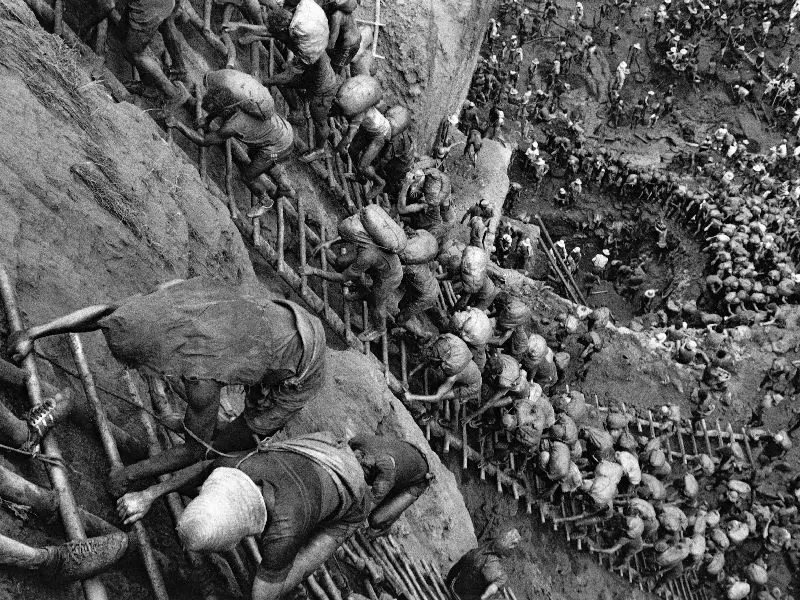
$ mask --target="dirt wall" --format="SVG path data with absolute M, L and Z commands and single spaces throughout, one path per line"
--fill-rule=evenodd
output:
M 376 61 L 378 77 L 386 90 L 413 110 L 418 143 L 427 151 L 442 117 L 459 111 L 465 98 L 478 57 L 481 43 L 488 20 L 499 5 L 499 0 L 444 0 L 431 2 L 427 0 L 402 0 L 394 2 L 383 2 L 381 20 L 386 26 L 381 30 L 377 52 L 387 58 Z M 372 3 L 364 3 L 360 14 L 372 14 Z

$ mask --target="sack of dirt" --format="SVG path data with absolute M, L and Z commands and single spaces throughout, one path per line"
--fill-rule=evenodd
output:
M 492 335 L 493 331 L 492 323 L 487 315 L 481 310 L 475 307 L 471 307 L 466 310 L 455 313 L 452 318 L 452 324 L 453 328 L 462 339 L 468 344 L 475 346 L 482 346 L 486 344 Z M 503 371 L 505 374 L 507 365 L 513 363 L 516 369 L 516 375 L 509 380 L 514 382 L 519 376 L 519 365 L 517 361 L 511 357 L 504 355 L 499 356 L 503 362 Z
M 725 566 L 725 557 L 724 552 L 718 551 L 720 552 L 715 553 L 707 565 L 706 568 L 707 573 L 712 576 L 716 576 L 720 574 Z
M 509 389 L 515 386 L 521 375 L 521 368 L 518 362 L 512 357 L 502 354 L 499 357 L 499 369 L 496 373 L 497 387 L 500 389 Z M 462 334 L 461 338 L 467 341 Z M 456 313 L 457 316 L 464 313 Z
M 360 214 L 362 223 L 364 228 L 370 236 L 375 244 L 381 248 L 391 252 L 400 253 L 405 249 L 408 243 L 408 239 L 402 227 L 393 220 L 390 216 L 383 208 L 376 204 L 369 204 L 361 209 Z
M 461 265 L 461 279 L 463 286 L 463 293 L 472 294 L 479 292 L 482 287 L 483 287 L 487 272 L 489 258 L 485 250 L 472 246 L 468 246 L 463 250 Z
M 662 507 L 662 511 L 659 515 L 659 521 L 664 529 L 668 532 L 675 533 L 684 531 L 688 525 L 688 519 L 683 511 L 675 505 L 667 504 Z
M 359 214 L 358 213 L 344 219 L 339 223 L 338 230 L 339 236 L 346 241 L 356 243 L 363 243 L 374 244 L 373 240 L 364 227 Z
M 498 328 L 510 330 L 530 322 L 531 316 L 530 308 L 521 300 L 515 297 L 509 297 L 506 301 L 503 309 L 498 316 L 497 321 Z
M 466 246 L 463 242 L 447 239 L 440 248 L 437 257 L 437 261 L 442 268 L 451 278 L 461 274 L 460 273 L 463 252 Z
M 615 459 L 623 468 L 625 475 L 632 485 L 639 485 L 642 475 L 638 459 L 631 453 L 624 451 L 619 451 L 615 453 Z
M 222 69 L 206 73 L 204 77 L 204 84 L 206 91 L 202 103 L 203 109 L 210 113 L 216 113 L 231 109 L 238 109 L 256 118 L 269 119 L 275 114 L 275 106 L 274 101 L 268 89 L 252 76 L 235 69 Z
M 289 27 L 289 34 L 295 45 L 294 51 L 298 59 L 306 66 L 312 65 L 318 61 L 327 48 L 329 37 L 329 28 L 327 18 L 322 8 L 312 0 L 301 0 L 295 11 Z
M 705 555 L 707 546 L 706 543 L 706 539 L 704 535 L 699 533 L 695 533 L 690 540 L 689 552 L 692 557 L 696 559 L 701 559 Z
M 588 412 L 584 394 L 573 389 L 569 394 L 562 394 L 554 398 L 553 405 L 555 410 L 566 414 L 576 423 L 582 422 L 586 419 Z
M 624 413 L 617 411 L 612 411 L 608 413 L 606 420 L 606 427 L 610 430 L 620 430 L 625 429 L 629 422 L 629 417 Z
M 385 116 L 391 125 L 393 137 L 403 132 L 410 126 L 412 117 L 410 110 L 403 106 L 397 105 L 391 107 L 386 111 Z
M 425 264 L 435 259 L 439 251 L 437 239 L 427 230 L 417 229 L 407 236 L 408 240 L 406 247 L 399 255 L 402 263 L 410 265 Z
M 733 581 L 727 589 L 726 593 L 728 600 L 743 600 L 750 595 L 751 588 L 749 583 L 741 581 Z
M 638 443 L 635 436 L 631 432 L 623 430 L 616 442 L 616 447 L 621 450 L 630 451 L 628 452 L 636 453 L 638 449 Z
M 690 544 L 682 542 L 676 545 L 656 554 L 656 563 L 662 567 L 672 567 L 678 564 L 688 557 L 690 552 Z
M 449 377 L 457 374 L 464 370 L 469 364 L 472 359 L 472 355 L 466 343 L 454 334 L 447 333 L 439 336 L 431 347 L 429 351 L 430 356 L 439 363 L 441 369 L 445 375 Z
M 595 458 L 603 460 L 610 459 L 613 455 L 613 439 L 610 433 L 602 429 L 595 427 L 583 427 L 583 438 L 587 443 L 587 447 Z
M 572 419 L 564 413 L 561 413 L 556 416 L 556 423 L 551 427 L 550 432 L 552 438 L 563 442 L 568 445 L 574 444 L 578 438 L 578 432 L 577 427 Z
M 620 465 L 609 461 L 601 461 L 595 469 L 595 477 L 591 484 L 589 491 L 589 495 L 597 506 L 612 506 L 618 490 L 618 486 L 623 474 L 623 470 Z
M 378 104 L 383 95 L 382 89 L 377 79 L 368 75 L 357 75 L 346 80 L 340 87 L 336 95 L 336 101 L 342 112 L 347 117 L 353 117 L 361 113 Z
M 731 520 L 727 525 L 727 534 L 728 538 L 733 545 L 738 545 L 745 541 L 750 536 L 750 530 L 746 524 L 737 520 Z
M 641 474 L 640 495 L 649 499 L 656 500 L 662 500 L 666 498 L 666 489 L 662 482 L 655 477 L 646 473 Z
M 749 581 L 756 585 L 766 585 L 768 580 L 768 574 L 766 569 L 762 563 L 752 563 L 746 567 L 746 573 Z
M 551 444 L 549 460 L 547 464 L 546 471 L 548 478 L 552 481 L 561 481 L 569 474 L 571 458 L 570 447 L 566 444 L 559 441 L 552 441 Z

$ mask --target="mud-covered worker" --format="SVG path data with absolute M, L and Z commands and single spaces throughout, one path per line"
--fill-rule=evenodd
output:
M 365 285 L 367 275 L 372 283 L 368 297 L 369 321 L 367 328 L 358 337 L 363 342 L 373 341 L 386 332 L 386 319 L 390 312 L 395 295 L 403 280 L 403 267 L 397 254 L 378 247 L 365 232 L 363 236 L 348 237 L 346 232 L 340 228 L 343 240 L 355 245 L 355 259 L 341 272 L 332 272 L 308 266 L 304 272 L 308 275 L 314 275 L 333 282 L 339 283 L 358 282 Z
M 468 100 L 465 104 L 459 122 L 465 132 L 466 132 L 470 129 L 481 129 L 481 124 L 477 107 L 474 102 Z
M 127 5 L 122 16 L 115 7 L 114 2 L 106 0 L 101 3 L 102 10 L 86 28 L 93 26 L 108 18 L 125 29 L 123 48 L 124 55 L 136 68 L 144 83 L 156 87 L 171 106 L 180 106 L 192 98 L 184 85 L 179 81 L 173 81 L 165 74 L 161 63 L 153 52 L 148 52 L 149 47 L 156 34 L 160 33 L 172 64 L 170 75 L 175 78 L 182 79 L 186 77 L 186 67 L 180 44 L 174 19 L 176 11 L 176 0 L 131 0 Z
M 258 205 L 248 213 L 248 217 L 261 216 L 273 203 L 262 183 L 258 180 L 262 174 L 268 175 L 277 185 L 277 196 L 296 197 L 296 191 L 282 162 L 291 157 L 294 146 L 294 132 L 291 124 L 275 111 L 270 117 L 260 118 L 233 107 L 210 107 L 208 119 L 221 121 L 219 128 L 200 133 L 190 128 L 170 114 L 166 119 L 166 126 L 177 129 L 193 142 L 201 146 L 222 145 L 229 139 L 237 139 L 246 145 L 250 163 L 244 167 L 240 165 L 243 181 L 258 199 Z
M 364 477 L 371 490 L 371 507 L 368 519 L 371 535 L 381 535 L 387 532 L 400 517 L 427 489 L 433 476 L 425 453 L 411 443 L 387 436 L 361 434 L 348 442 L 364 470 Z
M 114 357 L 127 366 L 165 377 L 172 390 L 186 400 L 188 404 L 182 425 L 186 432 L 186 442 L 143 461 L 111 472 L 111 483 L 117 493 L 137 480 L 175 471 L 200 460 L 208 453 L 212 439 L 221 452 L 254 447 L 253 435 L 270 436 L 279 430 L 321 390 L 324 381 L 326 338 L 321 322 L 298 305 L 284 300 L 272 300 L 246 295 L 236 288 L 205 278 L 170 282 L 148 295 L 136 295 L 117 303 L 87 307 L 16 336 L 12 347 L 18 360 L 29 353 L 35 340 L 55 334 L 101 330 Z M 221 389 L 227 385 L 245 385 L 245 411 L 215 435 Z
M 388 118 L 374 106 L 350 119 L 348 127 L 337 147 L 337 152 L 345 155 L 349 152 L 356 162 L 356 169 L 373 183 L 366 199 L 371 200 L 383 191 L 386 183 L 377 173 L 373 164 L 386 143 L 392 138 L 392 125 Z
M 437 303 L 441 292 L 439 281 L 434 275 L 429 264 L 404 264 L 401 287 L 403 291 L 403 296 L 399 303 L 399 312 L 396 318 L 396 323 L 414 333 L 423 337 L 430 335 L 423 330 L 411 325 L 409 322 L 413 317 L 437 308 Z M 446 316 L 440 308 L 432 313 L 434 323 L 437 327 L 444 323 Z
M 482 397 L 486 399 L 478 411 L 467 419 L 473 420 L 491 409 L 509 406 L 519 400 L 527 398 L 530 394 L 531 386 L 527 379 L 527 374 L 516 359 L 510 356 L 500 354 L 489 359 L 484 373 L 486 381 Z
M 472 358 L 472 354 L 466 343 L 455 335 L 449 333 L 440 335 L 428 348 L 423 349 L 421 353 L 424 361 L 434 369 L 435 374 L 440 376 L 441 382 L 435 393 L 430 395 L 422 395 L 405 392 L 403 397 L 407 401 L 417 401 L 425 403 L 436 404 L 440 402 L 453 400 L 457 410 L 461 403 L 476 402 L 480 399 L 482 380 L 481 372 Z
M 468 219 L 477 218 L 481 220 L 484 226 L 483 234 L 481 240 L 471 240 L 471 245 L 489 250 L 494 246 L 494 242 L 500 222 L 500 216 L 494 205 L 488 199 L 482 199 L 467 210 L 462 218 L 462 223 Z
M 304 89 L 315 131 L 315 148 L 301 158 L 307 162 L 319 159 L 326 155 L 326 145 L 330 135 L 328 117 L 339 83 L 326 51 L 330 32 L 324 12 L 313 0 L 303 0 L 298 4 L 292 0 L 292 4 L 298 5 L 294 15 L 284 8 L 273 8 L 267 15 L 267 26 L 234 23 L 227 25 L 228 29 L 238 28 L 261 38 L 273 38 L 285 44 L 293 54 L 292 59 L 286 63 L 284 72 L 262 80 L 265 86 L 278 86 L 284 88 L 284 96 L 290 108 L 289 122 L 300 125 L 304 122 L 303 110 L 298 97 L 293 93 L 293 89 Z
M 335 0 L 328 2 L 319 2 L 328 18 L 329 32 L 329 40 L 327 50 L 333 71 L 338 75 L 349 65 L 359 51 L 362 39 L 361 31 L 355 17 L 354 11 L 358 5 L 357 0 Z
M 508 583 L 508 578 L 503 568 L 501 559 L 511 554 L 519 545 L 522 540 L 519 533 L 516 529 L 512 529 L 497 538 L 465 554 L 450 570 L 447 575 L 446 580 L 448 587 L 459 600 L 487 600 L 499 592 Z
M 77 541 L 71 541 L 58 545 L 50 545 L 42 547 L 33 547 L 0 534 L 0 565 L 38 572 L 42 576 L 64 581 L 75 581 L 87 579 L 105 571 L 115 565 L 135 543 L 135 539 L 122 531 Z
M 529 336 L 528 345 L 525 353 L 521 358 L 521 363 L 523 367 L 527 372 L 529 381 L 537 383 L 546 391 L 551 386 L 556 383 L 558 376 L 557 369 L 554 360 L 554 355 L 551 349 L 547 345 L 546 340 L 539 334 L 533 333 Z
M 452 219 L 451 198 L 452 190 L 449 176 L 435 168 L 416 169 L 407 173 L 398 196 L 397 209 L 400 216 L 406 218 L 409 226 L 415 229 L 423 229 L 434 235 L 441 248 L 450 228 L 448 224 Z
M 462 292 L 453 310 L 459 311 L 463 310 L 467 307 L 471 306 L 487 312 L 499 292 L 497 287 L 492 279 L 487 272 L 482 274 L 481 284 L 477 292 L 467 293 Z M 462 267 L 458 274 L 458 278 L 463 285 L 467 276 L 472 276 Z M 451 277 L 445 273 L 436 276 L 440 279 L 447 279 Z
M 480 131 L 476 128 L 471 128 L 468 133 L 465 147 L 463 155 L 468 157 L 474 169 L 477 167 L 477 157 L 482 148 L 483 139 Z
M 176 526 L 184 549 L 197 552 L 213 552 L 230 549 L 248 536 L 255 536 L 263 556 L 252 585 L 252 600 L 278 600 L 303 581 L 331 556 L 343 541 L 361 526 L 369 511 L 368 489 L 361 466 L 346 442 L 338 440 L 327 431 L 302 436 L 281 442 L 269 442 L 257 452 L 199 463 L 146 490 L 127 494 L 118 500 L 118 511 L 125 524 L 136 522 L 144 516 L 156 499 L 182 488 L 202 485 L 199 495 L 188 504 Z
M 488 343 L 493 346 L 503 346 L 510 340 L 508 350 L 511 355 L 519 361 L 527 351 L 532 322 L 532 313 L 529 306 L 517 297 L 509 295 L 494 305 L 499 307 L 496 315 L 495 334 Z

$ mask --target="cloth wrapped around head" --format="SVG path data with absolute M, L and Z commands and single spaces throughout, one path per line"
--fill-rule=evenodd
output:
M 267 511 L 261 491 L 249 476 L 237 469 L 226 467 L 217 467 L 204 483 L 198 496 L 189 503 L 179 520 L 176 529 L 184 548 L 189 551 L 208 552 L 227 550 L 232 548 L 247 536 L 262 534 L 267 522 Z

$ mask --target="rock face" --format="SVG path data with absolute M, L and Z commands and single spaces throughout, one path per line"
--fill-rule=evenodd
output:
M 407 104 L 413 111 L 418 142 L 427 151 L 442 117 L 459 111 L 465 98 L 478 57 L 481 43 L 488 20 L 499 4 L 499 0 L 400 0 L 382 3 L 381 21 L 386 26 L 380 29 L 378 51 L 386 60 L 377 60 L 378 77 L 389 94 Z M 371 14 L 372 2 L 362 5 L 361 15 Z
M 194 165 L 165 141 L 162 133 L 141 110 L 127 103 L 115 104 L 79 67 L 72 52 L 57 38 L 44 32 L 21 0 L 0 0 L 0 167 L 0 260 L 11 276 L 27 323 L 38 323 L 86 305 L 120 299 L 171 279 L 205 275 L 246 286 L 261 294 L 283 294 L 273 273 L 261 268 L 257 278 L 247 250 L 229 216 L 223 198 L 205 187 Z M 433 455 L 421 433 L 401 404 L 391 395 L 375 365 L 358 353 L 330 351 L 330 378 L 324 395 L 289 428 L 290 432 L 332 429 L 338 432 L 376 431 L 394 434 L 417 442 L 430 456 L 438 480 L 398 526 L 399 537 L 446 568 L 475 543 L 471 521 L 454 480 Z M 72 479 L 78 504 L 116 524 L 114 500 L 104 491 L 108 465 L 94 431 L 67 422 L 56 430 L 68 463 L 81 475 Z M 119 400 L 128 392 L 120 380 L 120 366 L 111 358 L 99 333 L 82 336 L 102 398 L 112 419 L 142 438 L 138 413 Z M 0 598 L 81 598 L 80 586 L 47 586 L 36 573 L 1 569 Z M 66 372 L 75 368 L 64 339 L 53 338 L 37 343 L 37 350 L 60 367 L 39 360 L 42 377 L 61 386 L 73 386 L 80 413 L 89 414 L 80 387 Z M 36 546 L 64 540 L 61 529 L 4 509 L 0 511 L 0 531 Z M 138 557 L 133 557 L 115 572 L 102 576 L 112 598 L 150 597 Z M 176 559 L 181 555 L 166 509 L 158 504 L 145 521 L 155 546 Z M 32 461 L 13 467 L 41 485 L 49 485 L 42 469 Z M 197 597 L 196 591 L 180 583 L 169 591 L 173 599 Z M 0 399 L 20 415 L 25 403 L 0 391 Z M 0 325 L 0 341 L 5 339 L 5 327 Z

